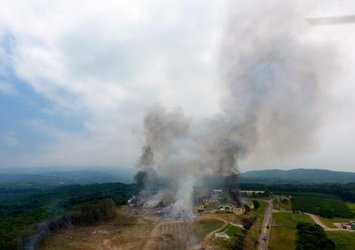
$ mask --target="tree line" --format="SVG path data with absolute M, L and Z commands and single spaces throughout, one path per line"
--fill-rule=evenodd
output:
M 40 222 L 51 221 L 48 227 L 54 229 L 58 226 L 66 224 L 66 220 L 78 225 L 94 223 L 108 216 L 110 211 L 108 203 L 105 201 L 110 200 L 116 207 L 126 203 L 128 199 L 132 194 L 134 185 L 128 185 L 120 183 L 109 183 L 107 184 L 77 185 L 66 186 L 58 188 L 39 189 L 17 188 L 6 188 L 0 189 L 0 249 L 16 249 L 19 244 L 29 235 L 36 234 Z M 53 217 L 53 221 L 49 220 Z
M 241 190 L 262 190 L 269 191 L 275 193 L 292 193 L 290 192 L 316 193 L 331 194 L 339 196 L 342 200 L 351 202 L 355 202 L 355 183 L 341 184 L 272 184 L 250 183 L 240 183 L 239 185 Z

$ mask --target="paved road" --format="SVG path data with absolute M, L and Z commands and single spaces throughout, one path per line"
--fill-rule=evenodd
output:
M 273 204 L 272 200 L 264 200 L 267 204 L 267 206 L 265 210 L 263 223 L 262 226 L 260 235 L 259 239 L 258 250 L 266 250 L 268 249 L 268 245 L 270 233 L 272 225 L 272 220 Z M 265 237 L 265 241 L 264 239 Z
M 310 216 L 316 224 L 317 224 L 321 227 L 326 231 L 342 231 L 355 232 L 354 230 L 345 229 L 341 228 L 331 228 L 327 226 L 320 220 L 319 216 L 309 213 L 304 213 Z

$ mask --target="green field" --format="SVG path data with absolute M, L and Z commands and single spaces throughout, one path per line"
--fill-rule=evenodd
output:
M 298 222 L 306 222 L 313 223 L 313 221 L 308 215 L 300 214 L 296 214 L 289 212 L 279 212 L 273 214 L 273 224 L 276 225 L 272 227 L 269 244 L 269 249 L 279 250 L 291 249 L 295 249 L 296 245 L 296 234 L 297 230 L 296 227 Z
M 232 238 L 237 236 L 238 235 L 243 235 L 244 231 L 239 227 L 237 227 L 232 225 L 228 225 L 226 226 L 218 232 L 225 232 L 228 236 Z
M 220 220 L 214 219 L 203 219 L 205 220 L 198 221 L 198 222 L 194 224 L 193 230 L 193 234 L 201 240 L 209 233 L 214 230 L 218 229 L 218 228 L 223 226 L 224 222 Z
M 350 202 L 346 202 L 347 207 L 354 213 L 355 213 L 355 203 Z
M 273 208 L 276 210 L 287 211 L 291 211 L 292 209 L 292 203 L 288 200 L 286 199 L 282 196 L 275 196 L 275 199 L 273 201 Z
M 339 223 L 348 222 L 352 220 L 353 220 L 355 219 L 347 218 L 329 218 L 319 217 L 320 219 L 323 223 L 324 224 L 328 227 L 331 228 L 338 228 L 332 223 Z
M 242 246 L 244 237 L 246 232 L 242 229 L 238 227 L 231 225 L 227 225 L 222 229 L 218 232 L 223 232 L 227 234 L 227 235 L 231 238 L 227 240 L 222 238 L 214 238 L 212 243 L 211 246 L 213 249 L 225 250 L 234 249 L 238 246 Z
M 260 207 L 252 212 L 253 216 L 255 216 L 255 220 L 253 224 L 249 230 L 248 231 L 243 243 L 244 247 L 244 249 L 249 250 L 255 249 L 258 243 L 259 236 L 261 231 L 266 204 L 264 201 L 259 201 Z
M 330 239 L 335 243 L 336 249 L 343 250 L 351 250 L 355 249 L 355 234 L 354 232 L 334 231 L 327 231 L 326 233 L 329 239 Z
M 138 224 L 137 223 L 138 220 L 137 217 L 130 216 L 124 215 L 119 213 L 120 211 L 120 209 L 117 209 L 118 212 L 115 217 L 114 220 L 114 225 L 117 226 L 126 226 Z
M 299 210 L 304 212 L 308 212 L 319 215 L 323 217 L 330 218 L 336 217 L 345 218 L 351 218 L 355 215 L 353 213 L 345 203 L 344 201 L 337 196 L 333 195 L 316 194 L 308 193 L 302 193 L 295 195 L 292 204 L 292 209 L 295 211 Z

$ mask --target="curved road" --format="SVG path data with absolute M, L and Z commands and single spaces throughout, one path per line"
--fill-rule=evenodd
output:
M 331 228 L 327 226 L 320 220 L 319 216 L 309 213 L 304 213 L 306 214 L 312 218 L 314 222 L 324 229 L 326 231 L 340 231 L 355 232 L 354 230 L 350 230 L 341 228 Z
M 206 219 L 213 219 L 222 221 L 224 224 L 220 227 L 214 230 L 209 233 L 204 237 L 204 241 L 206 241 L 206 239 L 212 238 L 216 232 L 220 231 L 226 226 L 229 224 L 233 224 L 231 222 L 226 220 L 223 218 L 216 216 L 215 216 L 212 214 L 207 214 L 209 215 L 204 215 L 200 217 L 196 218 L 194 222 L 195 222 Z
M 267 250 L 268 246 L 269 238 L 272 226 L 273 201 L 273 199 L 269 200 L 265 200 L 257 199 L 267 203 L 267 206 L 265 210 L 263 222 L 259 239 L 258 250 Z M 320 219 L 318 216 L 310 213 L 304 213 L 306 214 L 312 218 L 314 222 L 323 228 L 324 230 L 329 231 L 340 231 L 355 232 L 354 230 L 350 230 L 339 228 L 330 228 L 325 225 Z

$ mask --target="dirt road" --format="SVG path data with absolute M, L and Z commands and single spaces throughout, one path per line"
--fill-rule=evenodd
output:
M 205 217 L 201 218 L 202 220 L 205 219 L 213 219 L 222 221 L 224 224 L 220 227 L 212 231 L 205 236 L 204 241 L 207 241 L 208 239 L 212 239 L 215 233 L 222 230 L 223 228 L 229 224 L 229 222 L 228 221 L 217 216 L 203 216 Z M 196 221 L 198 221 L 197 219 Z

